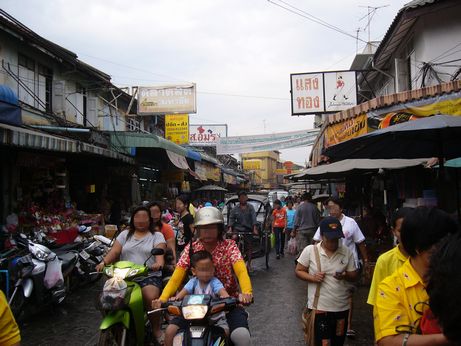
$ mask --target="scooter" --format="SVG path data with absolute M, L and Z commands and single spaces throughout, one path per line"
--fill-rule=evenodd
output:
M 98 264 L 102 262 L 104 255 L 106 255 L 109 249 L 109 247 L 102 243 L 98 240 L 95 240 L 90 243 L 85 243 L 85 247 L 79 251 L 79 260 L 74 271 L 78 279 L 80 285 L 90 284 L 98 281 L 102 277 L 102 273 L 95 273 L 95 269 Z
M 145 261 L 144 265 L 138 265 L 128 261 L 120 261 L 112 265 L 104 267 L 103 273 L 111 279 L 107 280 L 99 300 L 99 306 L 104 316 L 100 326 L 100 335 L 98 345 L 125 345 L 129 344 L 144 345 L 145 341 L 150 342 L 152 339 L 152 329 L 144 309 L 141 286 L 133 279 L 139 278 L 148 274 L 148 267 L 145 266 L 150 257 L 165 254 L 163 249 L 154 248 L 151 252 L 151 256 Z
M 149 314 L 167 310 L 170 315 L 183 317 L 188 323 L 188 328 L 185 330 L 179 330 L 173 341 L 173 345 L 192 346 L 207 346 L 212 345 L 220 346 L 229 345 L 229 341 L 222 328 L 210 325 L 209 320 L 211 316 L 224 311 L 229 311 L 237 306 L 238 300 L 235 298 L 214 299 L 209 295 L 186 295 L 182 301 L 176 301 L 163 303 L 161 309 L 156 309 L 149 312 Z
M 9 300 L 9 304 L 16 318 L 20 320 L 23 318 L 26 308 L 38 307 L 50 304 L 61 304 L 66 298 L 68 291 L 65 283 L 77 263 L 78 257 L 77 252 L 68 252 L 57 255 L 45 246 L 35 243 L 28 239 L 25 235 L 21 234 L 16 240 L 18 247 L 26 248 L 30 252 L 27 255 L 20 257 L 14 261 L 12 270 L 16 275 L 16 279 L 13 292 Z M 45 275 L 49 262 L 57 259 L 61 260 L 61 268 L 64 281 L 48 289 L 44 284 Z M 28 303 L 33 301 L 33 305 Z

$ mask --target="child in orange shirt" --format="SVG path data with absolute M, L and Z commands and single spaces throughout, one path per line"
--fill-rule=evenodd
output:
M 275 246 L 276 252 L 276 258 L 280 260 L 280 256 L 284 257 L 284 253 L 285 233 L 287 222 L 287 217 L 286 210 L 282 206 L 281 200 L 276 199 L 273 204 L 274 208 L 272 215 L 272 231 L 275 235 L 276 242 Z

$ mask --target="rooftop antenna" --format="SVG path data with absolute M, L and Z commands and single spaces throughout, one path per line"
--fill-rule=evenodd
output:
M 367 8 L 367 15 L 366 15 L 359 19 L 359 21 L 361 21 L 365 18 L 367 18 L 367 25 L 363 28 L 364 31 L 368 29 L 368 42 L 371 42 L 371 22 L 378 9 L 379 9 L 390 6 L 387 3 L 386 5 L 378 6 L 358 6 L 360 7 Z
M 361 30 L 361 29 L 359 26 L 356 30 L 356 54 L 358 54 L 359 44 L 359 33 Z

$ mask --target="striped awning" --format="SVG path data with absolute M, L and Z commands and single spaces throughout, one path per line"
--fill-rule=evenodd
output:
M 53 135 L 47 133 L 20 127 L 0 123 L 0 145 L 4 145 L 22 147 L 41 150 L 55 151 L 71 153 L 85 153 L 103 156 L 124 161 L 133 165 L 136 161 L 132 158 L 117 152 L 93 145 L 64 137 Z

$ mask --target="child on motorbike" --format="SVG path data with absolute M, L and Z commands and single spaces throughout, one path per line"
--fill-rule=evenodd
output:
M 194 277 L 190 279 L 181 291 L 175 296 L 170 298 L 170 300 L 182 300 L 186 295 L 195 294 L 208 294 L 212 296 L 212 298 L 226 298 L 230 296 L 219 279 L 214 276 L 215 269 L 212 260 L 212 255 L 207 251 L 203 250 L 194 253 L 191 257 L 191 270 Z M 211 323 L 222 328 L 228 337 L 229 333 L 229 329 L 224 312 L 211 316 Z M 170 329 L 175 329 L 175 334 L 179 328 L 177 324 L 171 324 L 167 327 Z

